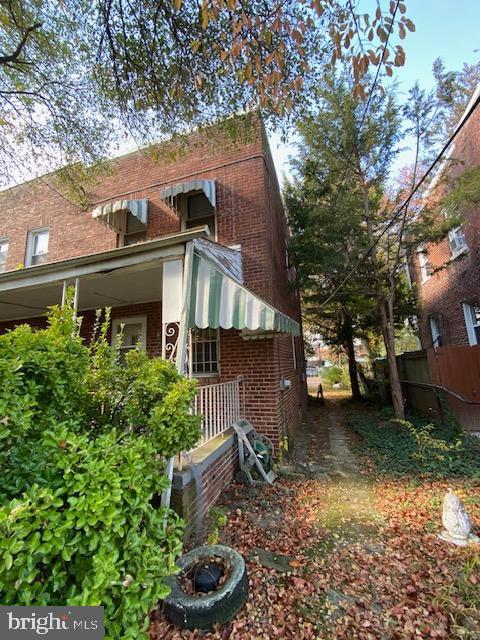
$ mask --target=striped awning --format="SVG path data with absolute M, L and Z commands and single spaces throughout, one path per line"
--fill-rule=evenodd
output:
M 161 199 L 166 200 L 170 200 L 181 194 L 186 194 L 195 191 L 202 191 L 208 199 L 213 207 L 216 208 L 216 201 L 215 180 L 194 180 L 192 181 L 179 183 L 173 186 L 161 190 L 160 195 Z
M 242 330 L 244 337 L 267 337 L 271 334 L 280 333 L 296 336 L 300 334 L 300 328 L 298 323 L 266 302 L 224 273 L 215 265 L 205 258 L 194 253 L 193 257 L 191 297 L 190 302 L 189 328 L 218 328 Z
M 92 218 L 98 220 L 118 233 L 121 231 L 122 220 L 118 214 L 121 212 L 130 212 L 142 225 L 147 226 L 148 218 L 148 199 L 139 199 L 137 200 L 121 200 L 98 207 L 92 211 Z

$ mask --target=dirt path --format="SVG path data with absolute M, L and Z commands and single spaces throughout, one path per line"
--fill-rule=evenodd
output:
M 344 393 L 326 394 L 325 406 L 312 401 L 306 420 L 298 434 L 289 460 L 282 465 L 280 476 L 273 486 L 260 485 L 250 486 L 232 485 L 223 495 L 219 507 L 226 515 L 227 523 L 218 533 L 218 542 L 235 547 L 247 561 L 250 594 L 246 605 L 231 623 L 206 634 L 182 631 L 167 623 L 161 614 L 155 617 L 151 630 L 151 640 L 352 640 L 475 639 L 477 631 L 456 634 L 457 607 L 475 599 L 477 591 L 468 599 L 459 587 L 465 567 L 474 562 L 467 552 L 448 548 L 439 541 L 435 533 L 440 517 L 441 498 L 447 486 L 446 482 L 427 482 L 381 478 L 367 474 L 364 465 L 355 455 L 355 442 L 347 424 L 349 411 L 372 411 L 348 402 Z M 480 582 L 480 577 L 467 586 L 470 594 Z M 465 487 L 473 505 L 476 491 Z

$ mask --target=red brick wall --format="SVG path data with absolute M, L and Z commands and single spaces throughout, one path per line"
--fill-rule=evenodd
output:
M 120 199 L 149 198 L 148 238 L 152 238 L 180 231 L 180 220 L 160 199 L 160 189 L 181 181 L 202 178 L 216 180 L 218 242 L 225 245 L 241 244 L 245 284 L 256 293 L 299 322 L 300 310 L 298 296 L 288 277 L 285 255 L 288 231 L 279 188 L 264 129 L 259 123 L 252 137 L 245 142 L 207 141 L 199 134 L 194 134 L 188 151 L 173 162 L 156 161 L 147 153 L 137 152 L 116 159 L 114 175 L 102 178 L 88 193 L 92 206 L 85 212 L 67 202 L 44 182 L 33 181 L 0 193 L 2 212 L 0 235 L 10 237 L 7 268 L 12 269 L 25 260 L 25 249 L 28 229 L 50 225 L 49 260 L 58 260 L 114 248 L 116 244 L 116 235 L 91 217 L 91 212 L 96 206 Z M 269 434 L 277 445 L 283 432 L 283 422 L 298 421 L 299 408 L 305 405 L 306 389 L 304 373 L 303 350 L 299 349 L 296 371 L 293 365 L 291 339 L 283 337 L 257 341 L 245 341 L 235 332 L 222 332 L 221 355 L 221 379 L 225 381 L 244 374 L 248 401 L 247 415 L 259 431 Z M 160 304 L 113 308 L 112 315 L 147 315 L 147 349 L 154 355 L 161 354 L 161 331 Z M 292 388 L 282 394 L 279 388 L 281 376 L 291 380 Z M 82 331 L 87 335 L 94 317 L 86 312 Z M 47 176 L 45 180 L 58 189 L 54 176 Z
M 432 347 L 432 338 L 429 323 L 429 316 L 434 315 L 438 317 L 442 334 L 443 345 L 456 345 L 469 344 L 463 311 L 462 302 L 480 301 L 480 206 L 476 205 L 468 208 L 464 213 L 465 222 L 463 226 L 468 251 L 453 260 L 447 238 L 436 244 L 429 244 L 427 248 L 429 265 L 433 273 L 425 283 L 421 282 L 417 255 L 412 259 L 413 273 L 416 282 L 421 312 L 420 323 L 421 345 L 426 348 Z M 480 157 L 480 113 L 476 112 L 457 138 L 452 155 L 453 162 L 448 165 L 447 174 L 453 177 L 460 175 L 466 168 L 478 166 Z M 435 194 L 441 195 L 444 188 L 440 185 Z
M 257 431 L 271 438 L 277 453 L 281 438 L 287 435 L 287 431 L 294 429 L 299 421 L 304 405 L 304 398 L 302 377 L 294 368 L 291 337 L 284 336 L 257 340 L 244 340 L 235 330 L 221 331 L 220 365 L 221 371 L 220 381 L 229 381 L 240 375 L 244 377 L 245 397 L 245 416 L 254 426 Z M 280 391 L 280 377 L 289 378 L 292 387 L 284 392 Z
M 202 498 L 204 513 L 207 514 L 218 498 L 222 490 L 232 482 L 238 467 L 238 448 L 235 439 L 232 445 L 212 464 L 206 468 L 202 476 L 203 491 Z
M 146 316 L 147 332 L 147 351 L 150 356 L 161 356 L 162 350 L 162 316 L 161 301 L 148 303 L 111 308 L 111 316 L 112 320 L 119 318 L 126 318 L 134 316 Z M 87 342 L 90 341 L 95 320 L 95 311 L 78 312 L 82 318 L 81 334 Z M 109 331 L 109 339 L 111 339 L 111 334 Z

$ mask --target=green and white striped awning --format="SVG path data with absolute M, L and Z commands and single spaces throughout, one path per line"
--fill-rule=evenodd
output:
M 220 328 L 229 329 L 233 328 L 244 331 L 244 337 L 265 337 L 270 334 L 279 333 L 296 336 L 300 335 L 300 328 L 298 323 L 279 311 L 224 273 L 210 261 L 194 253 L 193 255 L 191 296 L 190 301 L 189 328 Z

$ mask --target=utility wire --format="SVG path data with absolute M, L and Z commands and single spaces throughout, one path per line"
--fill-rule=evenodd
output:
M 340 290 L 356 271 L 361 264 L 367 259 L 391 226 L 395 223 L 403 211 L 410 203 L 413 197 L 440 161 L 444 154 L 468 121 L 480 103 L 480 95 L 479 95 L 458 127 L 443 147 L 427 170 L 400 207 L 379 235 L 365 254 L 361 257 L 331 294 L 320 304 L 320 308 L 324 306 L 333 299 Z

